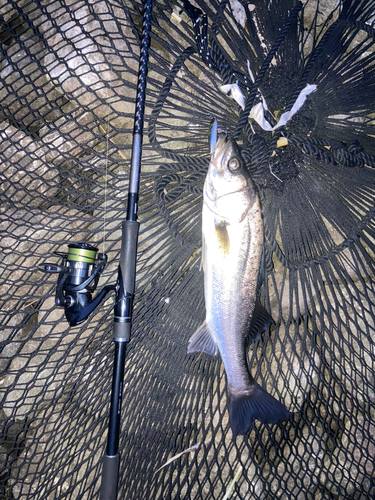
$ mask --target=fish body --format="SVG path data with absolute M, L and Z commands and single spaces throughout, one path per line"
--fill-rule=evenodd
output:
M 206 310 L 206 320 L 190 339 L 188 352 L 201 351 L 214 355 L 219 351 L 225 368 L 227 379 L 230 424 L 235 435 L 246 433 L 256 418 L 264 423 L 277 423 L 288 418 L 289 412 L 284 406 L 260 387 L 249 372 L 247 364 L 246 347 L 249 336 L 254 338 L 262 333 L 271 324 L 272 319 L 257 300 L 258 277 L 263 247 L 263 226 L 260 202 L 256 188 L 247 170 L 238 145 L 233 141 L 228 141 L 226 136 L 219 135 L 213 152 L 204 187 L 202 219 L 202 266 L 204 270 L 204 287 Z

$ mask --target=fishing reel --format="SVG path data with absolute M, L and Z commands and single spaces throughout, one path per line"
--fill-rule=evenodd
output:
M 68 245 L 69 250 L 68 253 L 54 252 L 62 258 L 62 263 L 59 265 L 49 263 L 45 263 L 40 266 L 42 271 L 49 273 L 59 273 L 56 290 L 55 300 L 55 304 L 60 307 L 64 307 L 66 318 L 70 326 L 75 326 L 83 322 L 102 301 L 107 294 L 116 289 L 116 285 L 106 285 L 93 299 L 92 294 L 96 289 L 101 274 L 106 266 L 107 260 L 107 255 L 100 253 L 97 254 L 98 248 L 85 243 L 73 243 Z

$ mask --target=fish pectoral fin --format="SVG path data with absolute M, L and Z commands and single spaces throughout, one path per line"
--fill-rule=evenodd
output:
M 251 321 L 249 333 L 249 340 L 253 341 L 260 337 L 261 334 L 274 322 L 271 316 L 260 302 L 258 299 L 256 302 Z
M 192 336 L 189 341 L 188 349 L 188 353 L 199 352 L 204 352 L 211 355 L 217 355 L 217 345 L 215 341 L 212 337 L 207 321 L 205 320 Z
M 221 221 L 215 221 L 215 233 L 217 240 L 218 247 L 219 247 L 222 252 L 225 256 L 229 255 L 230 246 L 230 242 L 228 233 L 227 228 L 228 223 Z

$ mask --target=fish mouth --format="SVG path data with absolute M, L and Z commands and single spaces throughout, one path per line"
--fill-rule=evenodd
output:
M 214 150 L 212 154 L 211 160 L 211 164 L 214 169 L 218 171 L 222 171 L 223 169 L 222 161 L 223 157 L 227 150 L 231 146 L 231 142 L 228 139 L 227 134 L 223 133 L 219 133 Z

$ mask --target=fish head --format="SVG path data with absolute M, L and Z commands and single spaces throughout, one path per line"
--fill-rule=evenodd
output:
M 235 141 L 228 138 L 226 134 L 218 133 L 216 144 L 211 154 L 211 159 L 206 179 L 204 194 L 206 202 L 213 211 L 225 220 L 242 220 L 248 210 L 255 200 L 256 195 L 254 186 L 247 169 L 239 147 Z

